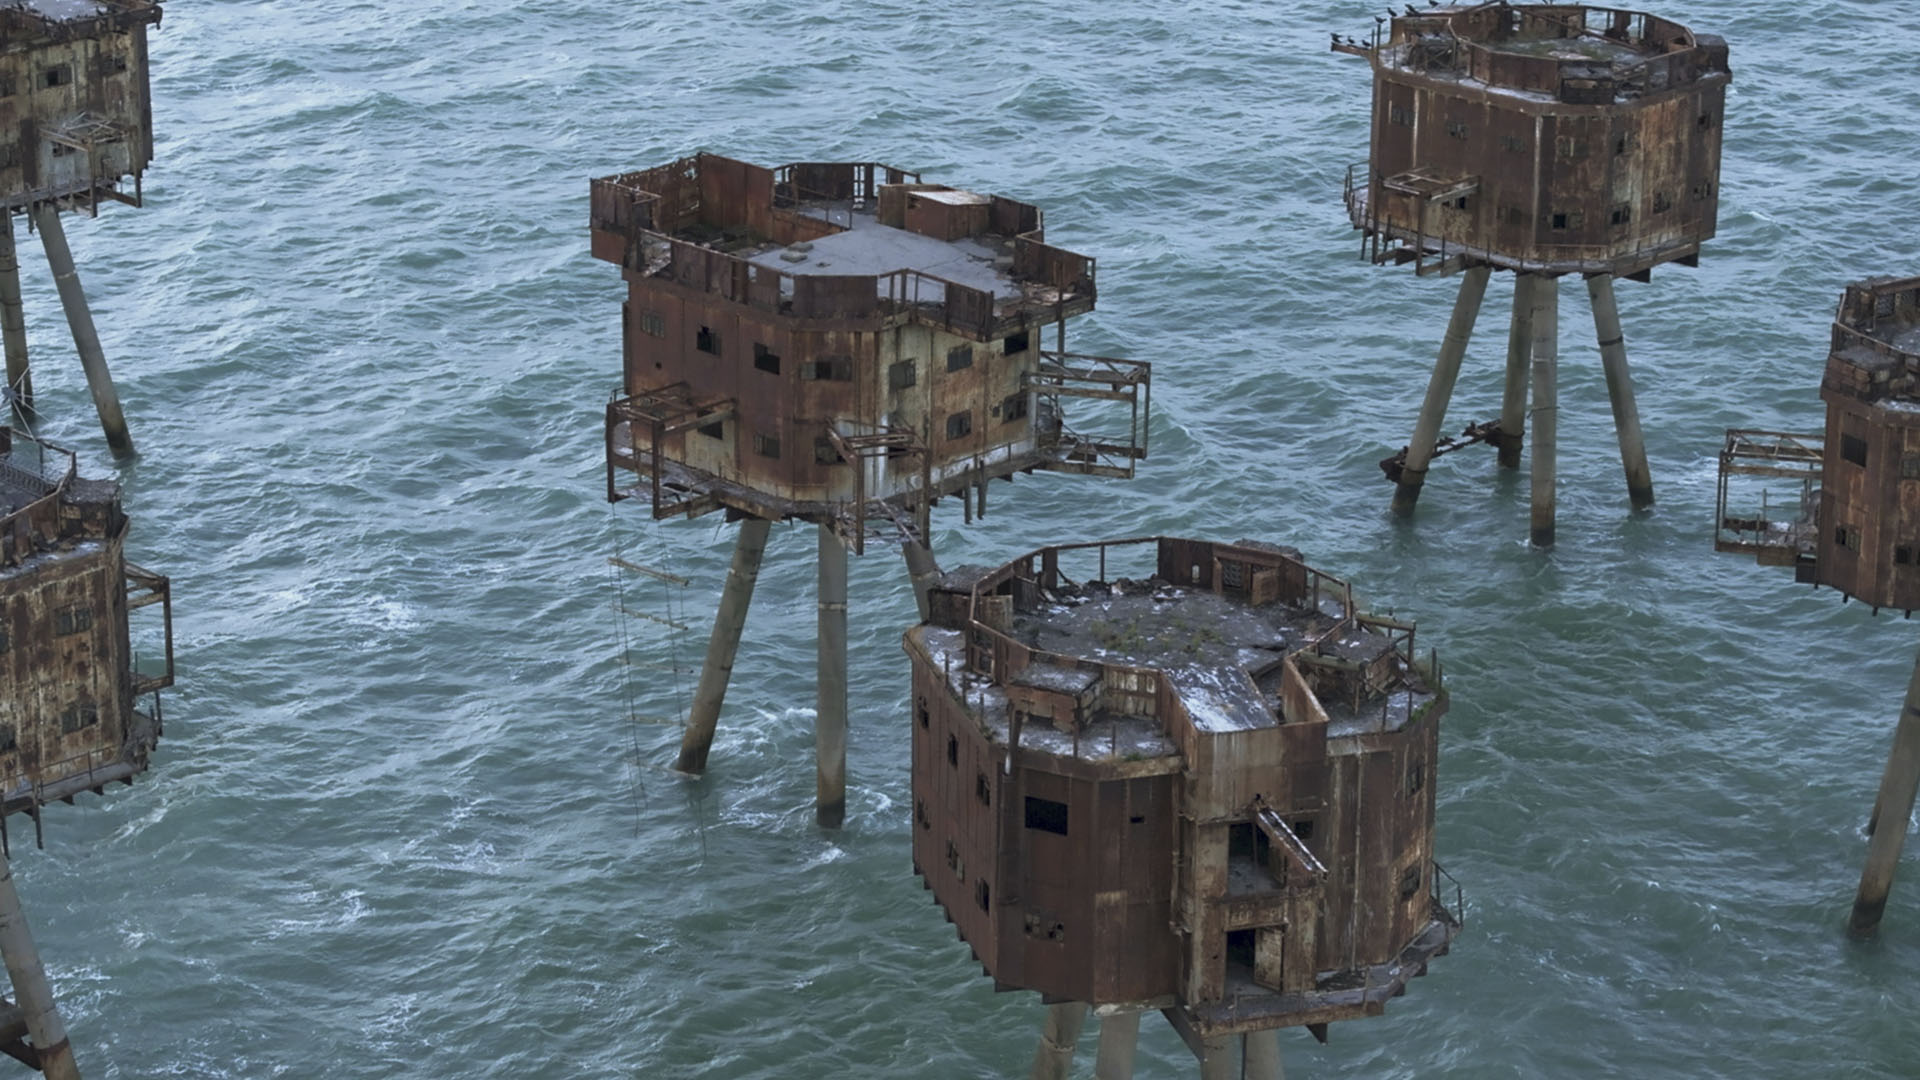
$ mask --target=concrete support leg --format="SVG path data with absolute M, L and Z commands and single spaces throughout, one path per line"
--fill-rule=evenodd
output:
M 27 347 L 17 255 L 11 210 L 0 210 L 0 339 L 4 339 L 6 370 L 6 384 L 10 389 L 15 412 L 23 423 L 30 424 L 36 419 L 33 410 L 33 392 Z
M 829 524 L 819 525 L 818 629 L 816 721 L 816 821 L 823 828 L 839 828 L 845 817 L 847 710 L 847 606 L 848 560 L 846 548 Z
M 1041 1040 L 1036 1050 L 1030 1073 L 1030 1080 L 1067 1080 L 1075 1051 L 1089 1007 L 1082 1003 L 1070 1002 L 1048 1006 Z
M 118 457 L 131 457 L 135 451 L 94 324 L 56 208 L 50 203 L 38 203 L 32 210 L 75 343 L 110 449 Z
M 1242 1070 L 1242 1037 L 1238 1035 L 1221 1035 L 1203 1038 L 1200 1056 L 1200 1070 L 1201 1080 L 1241 1080 Z
M 1465 270 L 1448 327 L 1407 452 L 1392 504 L 1393 512 L 1403 516 L 1411 514 L 1415 508 L 1482 300 L 1491 269 L 1484 265 Z
M 930 550 L 924 544 L 910 539 L 903 546 L 903 554 L 921 620 L 926 621 L 930 616 L 929 592 L 932 586 L 940 576 L 941 572 Z
M 1122 1012 L 1102 1017 L 1094 1075 L 1095 1080 L 1132 1080 L 1134 1073 L 1134 1063 L 1140 1019 L 1139 1012 Z
M 1637 510 L 1653 505 L 1654 499 L 1649 469 L 1611 276 L 1602 274 L 1587 279 L 1593 317 L 1632 507 Z
M 1538 547 L 1552 547 L 1555 533 L 1555 485 L 1557 437 L 1557 317 L 1558 279 L 1542 275 L 1533 287 L 1531 364 L 1533 448 L 1531 454 L 1531 542 Z
M 763 518 L 747 518 L 741 523 L 730 570 L 725 583 L 675 768 L 682 772 L 697 775 L 704 772 L 763 556 L 771 523 Z
M 0 854 L 0 953 L 13 988 L 16 1003 L 24 1015 L 29 1037 L 40 1059 L 41 1071 L 50 1080 L 80 1080 L 62 1021 L 55 1007 L 50 989 L 28 928 L 7 860 Z
M 1244 1037 L 1244 1057 L 1243 1080 L 1284 1080 L 1285 1075 L 1280 1050 L 1278 1029 L 1266 1029 L 1247 1033 Z
M 1874 828 L 1868 846 L 1867 857 L 1848 928 L 1855 937 L 1873 936 L 1883 915 L 1915 803 L 1916 791 L 1920 789 L 1920 657 L 1918 655 L 1876 801 Z
M 1520 463 L 1525 431 L 1528 384 L 1528 367 L 1531 355 L 1532 321 L 1532 305 L 1537 277 L 1530 273 L 1516 272 L 1500 424 L 1501 435 L 1498 447 L 1498 465 L 1505 469 L 1517 469 Z

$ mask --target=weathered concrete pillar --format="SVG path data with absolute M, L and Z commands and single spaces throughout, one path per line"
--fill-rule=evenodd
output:
M 1536 547 L 1553 546 L 1555 529 L 1555 475 L 1557 439 L 1557 314 L 1558 278 L 1543 275 L 1537 279 L 1533 289 L 1531 363 L 1532 404 L 1531 419 L 1533 446 L 1531 453 L 1531 541 Z
M 1047 1006 L 1041 1041 L 1037 1047 L 1030 1072 L 1030 1080 L 1067 1080 L 1075 1051 L 1089 1007 L 1083 1003 L 1069 1002 Z
M 925 622 L 930 616 L 929 591 L 940 576 L 941 572 L 929 548 L 918 541 L 909 540 L 903 544 L 903 555 L 909 574 L 913 591 L 921 620 Z
M 732 562 L 715 617 L 698 685 L 695 692 L 675 769 L 697 775 L 704 772 L 763 556 L 771 524 L 767 519 L 750 517 L 741 522 Z
M 1102 1018 L 1094 1074 L 1095 1080 L 1132 1080 L 1134 1073 L 1134 1062 L 1141 1013 L 1130 1011 L 1110 1014 Z
M 1532 308 L 1536 275 L 1516 271 L 1500 425 L 1502 432 L 1498 446 L 1498 463 L 1501 468 L 1517 469 L 1520 463 L 1525 431 L 1528 384 L 1528 366 L 1531 354 Z
M 1866 861 L 1848 928 L 1855 937 L 1873 936 L 1883 915 L 1914 807 L 1916 791 L 1920 789 L 1920 656 L 1916 656 L 1915 666 L 1876 800 L 1874 827 L 1869 841 Z
M 1265 1029 L 1246 1033 L 1244 1037 L 1244 1057 L 1243 1080 L 1284 1080 L 1285 1074 L 1279 1046 L 1279 1033 L 1277 1029 Z
M 74 262 L 57 210 L 52 204 L 43 202 L 34 206 L 33 213 L 102 426 L 111 450 L 118 457 L 131 457 L 135 451 Z
M 7 385 L 11 390 L 16 413 L 22 421 L 31 424 L 35 419 L 32 406 L 33 392 L 27 347 L 17 255 L 11 210 L 0 210 L 0 246 L 0 339 L 4 340 Z
M 1242 1080 L 1242 1037 L 1238 1035 L 1219 1035 L 1203 1038 L 1200 1056 L 1200 1070 L 1201 1080 Z
M 1649 469 L 1611 276 L 1603 274 L 1587 278 L 1593 317 L 1631 502 L 1634 509 L 1642 509 L 1653 504 L 1654 498 Z
M 41 1070 L 49 1080 L 79 1080 L 79 1075 L 62 1021 L 57 1011 L 12 878 L 10 865 L 0 853 L 0 954 L 14 990 L 15 1001 L 27 1025 L 29 1038 L 40 1058 Z
M 848 560 L 846 548 L 828 523 L 819 525 L 819 557 L 816 728 L 816 821 L 823 828 L 839 828 L 845 817 L 847 710 L 847 606 Z
M 1392 504 L 1393 512 L 1403 516 L 1411 514 L 1415 508 L 1483 297 L 1491 267 L 1477 266 L 1464 272 L 1454 308 L 1406 455 Z

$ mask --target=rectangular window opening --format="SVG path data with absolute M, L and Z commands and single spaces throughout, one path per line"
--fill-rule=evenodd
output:
M 1423 876 L 1420 864 L 1416 863 L 1407 867 L 1403 872 L 1400 888 L 1400 898 L 1405 901 L 1415 896 L 1419 891 L 1423 883 Z
M 821 381 L 851 381 L 853 376 L 852 358 L 848 356 L 827 356 L 806 363 L 802 368 L 802 379 Z
M 709 327 L 701 326 L 697 332 L 696 347 L 699 351 L 717 355 L 721 352 L 719 335 Z
M 42 70 L 42 86 L 48 88 L 52 88 L 70 84 L 72 80 L 71 69 L 66 65 L 55 65 Z
M 17 737 L 13 725 L 0 725 L 0 752 L 10 752 L 17 749 Z
M 1552 228 L 1555 230 L 1564 230 L 1568 228 L 1569 218 L 1569 214 L 1564 212 L 1557 212 L 1552 214 L 1551 218 Z
M 1903 545 L 1896 545 L 1894 551 L 1894 563 L 1902 565 L 1910 565 L 1913 561 L 1913 547 Z
M 697 433 L 712 439 L 724 439 L 724 421 L 700 426 L 696 428 Z
M 823 437 L 815 439 L 815 463 L 827 465 L 842 464 L 844 460 L 835 447 L 830 439 Z
M 781 443 L 779 437 L 756 432 L 753 438 L 753 446 L 755 453 L 768 458 L 777 459 L 781 457 Z
M 916 364 L 915 359 L 907 359 L 890 364 L 888 380 L 890 390 L 902 390 L 915 386 L 917 381 Z
M 1024 393 L 1018 393 L 1010 396 L 1003 400 L 1000 409 L 1003 422 L 1013 422 L 1028 417 L 1028 396 Z
M 945 427 L 946 437 L 950 440 L 963 438 L 971 434 L 972 428 L 971 411 L 965 411 L 952 414 L 947 418 Z
M 756 369 L 764 372 L 777 375 L 781 373 L 781 359 L 779 355 L 771 352 L 763 344 L 755 343 L 753 350 L 753 364 Z
M 1841 438 L 1841 455 L 1844 460 L 1853 464 L 1863 467 L 1867 464 L 1868 447 L 1865 439 L 1857 436 L 1843 434 Z
M 973 352 L 971 346 L 957 346 L 949 350 L 947 356 L 946 371 L 953 372 L 969 368 L 973 365 Z
M 1024 330 L 1017 333 L 1010 335 L 1003 340 L 1003 353 L 1010 355 L 1026 352 L 1030 346 L 1030 333 Z
M 1066 803 L 1030 796 L 1025 797 L 1024 815 L 1026 828 L 1062 836 L 1069 836 L 1069 809 Z

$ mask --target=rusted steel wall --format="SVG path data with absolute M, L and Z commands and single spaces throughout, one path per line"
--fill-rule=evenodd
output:
M 1920 358 L 1887 340 L 1894 332 L 1920 324 L 1920 278 L 1874 280 L 1849 286 L 1836 314 L 1821 393 L 1828 406 L 1815 567 L 1816 580 L 1877 607 L 1911 610 L 1920 606 L 1920 481 L 1920 419 L 1913 382 Z
M 1493 8 L 1395 18 L 1394 42 L 1419 41 L 1419 31 L 1451 26 L 1460 39 L 1436 37 L 1410 48 L 1435 50 L 1432 72 L 1376 58 L 1368 205 L 1378 227 L 1417 234 L 1509 264 L 1543 267 L 1611 265 L 1616 273 L 1634 273 L 1667 259 L 1690 258 L 1715 231 L 1724 92 L 1728 79 L 1725 47 L 1715 39 L 1698 40 L 1679 25 L 1635 14 L 1637 32 L 1673 51 L 1644 57 L 1627 75 L 1632 92 L 1621 91 L 1606 66 L 1500 51 L 1508 19 L 1527 25 L 1526 34 L 1583 17 L 1585 8 Z M 1411 170 L 1448 182 L 1478 178 L 1477 191 L 1442 201 L 1386 191 L 1383 181 Z
M 1447 706 L 1442 692 L 1393 731 L 1345 722 L 1337 732 L 1292 657 L 1281 660 L 1280 724 L 1221 731 L 1200 730 L 1168 678 L 1152 670 L 1039 652 L 997 630 L 1009 601 L 1028 609 L 1042 588 L 1057 585 L 1062 553 L 1104 548 L 1109 576 L 1125 571 L 1114 559 L 1151 554 L 1155 573 L 1172 583 L 1229 590 L 1220 567 L 1239 561 L 1246 582 L 1263 566 L 1297 599 L 1345 593 L 1345 584 L 1310 569 L 1286 551 L 1160 537 L 1144 542 L 1042 549 L 997 568 L 953 575 L 935 591 L 936 624 L 969 634 L 963 668 L 988 676 L 1007 698 L 962 699 L 916 636 L 908 635 L 915 693 L 914 766 L 916 867 L 998 983 L 1094 1003 L 1121 1003 L 1175 991 L 1186 1005 L 1223 1001 L 1236 963 L 1274 989 L 1309 989 L 1316 972 L 1387 964 L 1432 924 L 1430 875 L 1438 726 Z M 1177 777 L 1160 760 L 1142 767 L 1023 749 L 1010 755 L 983 735 L 980 715 L 1018 709 L 1033 697 L 1007 681 L 1036 662 L 1100 672 L 1100 711 L 1155 717 L 1180 754 Z M 1257 859 L 1252 820 L 1256 805 L 1271 808 L 1329 874 L 1236 893 L 1229 884 Z M 1022 730 L 1045 730 L 1051 718 L 1011 711 L 1003 715 Z M 978 859 L 994 856 L 983 894 Z M 1252 947 L 1233 946 L 1229 934 L 1253 934 Z M 983 913 L 994 917 L 975 937 Z
M 159 20 L 159 9 L 146 4 L 114 5 L 100 18 L 52 24 L 21 12 L 0 13 L 0 38 L 10 46 L 0 52 L 0 132 L 11 133 L 0 141 L 0 199 L 8 206 L 114 188 L 120 178 L 140 175 L 153 157 L 146 26 Z M 93 151 L 54 141 L 54 134 L 82 137 L 92 130 Z M 110 138 L 100 125 L 112 126 Z
M 133 696 L 123 550 L 125 522 L 110 535 L 35 554 L 20 564 L 0 570 L 0 682 L 9 689 L 0 696 L 0 783 L 10 797 L 25 785 L 49 783 L 123 760 L 123 755 L 135 754 L 143 765 L 148 747 L 133 739 Z

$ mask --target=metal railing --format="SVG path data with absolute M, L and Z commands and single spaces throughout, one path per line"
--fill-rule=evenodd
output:
M 77 474 L 76 456 L 69 451 L 19 431 L 12 431 L 11 448 L 5 458 L 0 458 L 0 482 L 34 496 L 30 501 L 0 518 L 0 565 L 14 565 L 32 552 L 36 538 L 56 535 L 59 527 L 59 504 Z M 30 445 L 37 453 L 33 469 L 23 468 L 22 443 Z

